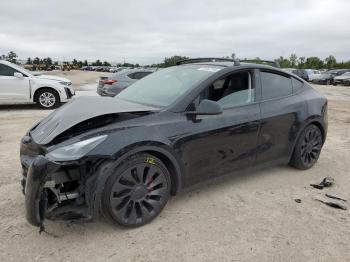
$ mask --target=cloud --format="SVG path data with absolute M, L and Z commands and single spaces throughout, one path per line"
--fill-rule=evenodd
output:
M 270 59 L 295 53 L 301 56 L 314 56 L 324 57 L 333 54 L 340 60 L 350 60 L 348 49 L 350 41 L 350 34 L 348 27 L 350 20 L 348 13 L 350 9 L 350 1 L 342 0 L 335 1 L 329 0 L 287 0 L 283 1 L 271 0 L 248 0 L 244 1 L 224 0 L 219 1 L 207 0 L 150 0 L 146 1 L 126 0 L 103 1 L 59 0 L 54 1 L 40 0 L 24 1 L 12 0 L 2 2 L 0 13 L 0 54 L 13 50 L 22 58 L 38 56 L 49 56 L 59 60 L 76 58 L 92 60 L 101 59 L 116 62 L 122 61 L 124 57 L 130 62 L 148 63 L 159 62 L 165 57 L 177 54 L 194 57 L 201 56 L 226 56 L 234 52 L 240 57 L 252 58 L 257 57 Z

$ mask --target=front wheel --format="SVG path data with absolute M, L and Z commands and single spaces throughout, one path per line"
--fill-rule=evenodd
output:
M 319 157 L 322 147 L 323 143 L 323 139 L 321 131 L 317 126 L 312 124 L 306 127 L 301 134 L 295 146 L 293 154 L 290 163 L 290 165 L 296 168 L 303 170 L 311 168 L 317 161 Z
M 141 226 L 151 221 L 158 216 L 167 202 L 170 196 L 171 182 L 169 172 L 164 164 L 157 158 L 148 154 L 142 153 L 130 157 L 119 166 L 113 170 L 111 175 L 107 181 L 104 193 L 102 206 L 104 215 L 113 221 L 123 226 L 132 227 Z
M 39 90 L 38 94 L 36 96 L 36 102 L 39 106 L 40 107 L 44 109 L 51 109 L 55 108 L 60 104 L 60 100 L 59 96 L 57 92 L 51 89 L 41 89 L 43 90 Z

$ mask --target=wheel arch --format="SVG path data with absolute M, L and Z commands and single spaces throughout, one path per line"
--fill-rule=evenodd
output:
M 54 88 L 52 87 L 46 86 L 42 86 L 38 88 L 34 91 L 33 98 L 33 102 L 37 102 L 37 97 L 39 92 L 44 89 L 49 89 L 56 93 L 59 99 L 61 99 L 59 92 Z
M 176 195 L 184 186 L 184 169 L 181 163 L 178 159 L 175 154 L 170 147 L 163 144 L 158 143 L 153 145 L 149 145 L 137 146 L 132 149 L 128 150 L 119 150 L 120 154 L 116 155 L 111 159 L 106 159 L 110 164 L 108 168 L 100 170 L 96 182 L 94 196 L 92 197 L 93 201 L 92 205 L 93 211 L 93 217 L 96 218 L 99 216 L 99 212 L 101 207 L 101 202 L 104 189 L 107 179 L 111 176 L 111 171 L 118 166 L 125 160 L 131 156 L 140 153 L 147 153 L 153 155 L 161 160 L 165 164 L 169 171 L 171 178 L 172 185 L 171 190 L 171 195 Z
M 292 156 L 294 152 L 296 144 L 299 139 L 304 129 L 311 125 L 315 125 L 320 129 L 322 136 L 323 143 L 325 142 L 326 136 L 326 129 L 324 125 L 322 123 L 320 119 L 312 119 L 308 121 L 301 127 L 296 137 L 294 142 L 293 147 L 290 153 L 289 159 L 291 159 Z

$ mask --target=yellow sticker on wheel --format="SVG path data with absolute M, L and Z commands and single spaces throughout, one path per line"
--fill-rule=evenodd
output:
M 152 157 L 146 157 L 146 163 L 148 163 L 153 165 L 157 164 L 155 162 L 155 159 Z

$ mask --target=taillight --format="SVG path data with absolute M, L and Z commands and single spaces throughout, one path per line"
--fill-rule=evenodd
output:
M 102 83 L 106 85 L 111 85 L 117 82 L 117 80 L 101 80 L 101 84 Z

